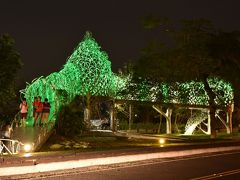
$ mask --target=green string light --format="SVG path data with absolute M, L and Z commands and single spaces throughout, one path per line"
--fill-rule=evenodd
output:
M 127 94 L 121 95 L 121 92 L 114 98 L 119 99 L 127 100 L 148 101 L 154 102 L 158 101 L 161 103 L 175 103 L 193 105 L 208 105 L 208 97 L 206 92 L 204 88 L 204 83 L 200 82 L 191 81 L 182 83 L 175 83 L 169 84 L 165 83 L 161 83 L 154 85 L 152 85 L 146 81 L 142 81 L 142 83 L 136 84 L 132 84 L 130 79 L 123 81 L 125 80 L 120 79 L 125 77 L 120 77 L 115 79 L 121 83 L 125 82 L 125 85 L 122 84 L 117 91 L 125 91 L 130 85 L 133 90 Z M 231 84 L 221 79 L 217 78 L 212 78 L 208 80 L 210 85 L 210 86 L 217 96 L 215 100 L 216 104 L 223 106 L 225 106 L 230 103 L 233 99 L 233 90 Z
M 31 104 L 35 96 L 40 96 L 43 98 L 48 98 L 51 105 L 50 119 L 54 121 L 60 107 L 71 102 L 76 95 L 85 96 L 90 93 L 93 96 L 110 96 L 116 99 L 146 101 L 154 102 L 158 101 L 164 103 L 179 103 L 193 105 L 208 105 L 208 97 L 202 82 L 196 82 L 192 81 L 183 83 L 177 83 L 169 84 L 163 83 L 153 84 L 147 81 L 143 81 L 138 84 L 132 82 L 132 75 L 113 74 L 111 70 L 111 64 L 106 53 L 102 51 L 100 47 L 88 31 L 85 36 L 73 52 L 62 69 L 58 72 L 54 72 L 46 77 L 41 77 L 32 81 L 32 83 L 28 84 L 25 89 L 20 91 L 27 99 L 28 104 Z M 218 105 L 227 105 L 233 98 L 233 90 L 230 84 L 218 78 L 209 79 L 210 86 L 217 95 L 215 100 Z M 28 113 L 28 121 L 30 124 L 33 120 L 32 115 Z M 33 111 L 32 110 L 32 106 L 29 106 L 29 112 Z
M 111 70 L 111 64 L 106 53 L 101 51 L 100 47 L 97 43 L 92 37 L 90 32 L 87 32 L 83 40 L 79 44 L 72 54 L 68 59 L 63 69 L 58 72 L 55 72 L 46 77 L 41 77 L 31 83 L 27 85 L 25 89 L 20 92 L 27 98 L 28 103 L 31 104 L 33 100 L 34 96 L 40 96 L 44 98 L 48 98 L 52 106 L 50 114 L 50 119 L 55 120 L 57 112 L 62 105 L 67 104 L 77 95 L 86 96 L 86 94 L 90 94 L 93 96 L 109 96 L 114 88 L 114 78 L 113 74 Z M 30 114 L 28 117 L 28 121 L 32 121 L 33 119 Z M 32 108 L 31 105 L 29 111 L 31 112 Z

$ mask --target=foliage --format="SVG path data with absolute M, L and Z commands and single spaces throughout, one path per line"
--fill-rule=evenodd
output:
M 68 59 L 63 69 L 58 72 L 55 72 L 46 77 L 41 77 L 35 80 L 33 80 L 31 84 L 27 84 L 27 87 L 21 91 L 23 95 L 27 98 L 29 105 L 35 96 L 40 96 L 43 98 L 47 97 L 52 105 L 50 116 L 51 119 L 55 120 L 60 107 L 66 105 L 72 101 L 77 95 L 81 96 L 85 96 L 89 94 L 92 96 L 109 96 L 112 92 L 114 84 L 113 78 L 113 74 L 111 70 L 111 64 L 106 53 L 101 51 L 100 47 L 94 39 L 88 31 L 83 40 L 79 44 L 72 54 Z M 28 122 L 31 118 L 30 116 Z M 29 110 L 31 110 L 31 106 Z
M 113 85 L 112 80 L 113 80 L 112 76 L 113 76 L 111 69 L 111 63 L 108 59 L 107 53 L 100 51 L 100 47 L 95 40 L 94 40 L 89 32 L 87 32 L 83 40 L 77 47 L 73 53 L 69 58 L 64 68 L 64 72 L 75 78 L 74 84 L 71 88 L 75 90 L 80 95 L 86 95 L 88 92 L 92 95 L 100 95 L 102 96 L 110 94 L 109 90 L 111 90 Z M 76 75 L 71 75 L 72 72 L 76 73 Z
M 15 91 L 15 79 L 18 71 L 21 67 L 22 65 L 20 57 L 20 55 L 15 48 L 15 44 L 14 40 L 10 35 L 4 34 L 0 36 L 0 119 L 2 119 L 7 118 L 3 116 L 8 116 L 7 109 L 9 108 L 10 104 L 10 103 L 14 98 L 16 96 Z
M 170 34 L 175 43 L 170 47 L 166 47 L 166 45 L 161 42 L 150 43 L 143 51 L 136 66 L 136 75 L 151 80 L 149 81 L 166 82 L 171 86 L 175 86 L 175 81 L 180 83 L 188 81 L 202 82 L 205 90 L 208 96 L 209 104 L 211 100 L 211 105 L 215 105 L 213 99 L 218 98 L 219 92 L 213 89 L 214 87 L 212 79 L 218 77 L 220 85 L 221 84 L 221 79 L 232 84 L 232 86 L 235 96 L 234 95 L 235 100 L 240 99 L 240 93 L 238 93 L 240 88 L 240 80 L 238 76 L 240 68 L 240 44 L 239 42 L 240 32 L 235 31 L 230 33 L 219 31 L 214 29 L 210 21 L 203 19 L 197 19 L 193 20 L 185 20 L 181 21 L 181 27 L 173 29 L 166 34 Z M 152 22 L 152 19 L 162 19 L 156 17 L 154 18 L 147 18 L 144 20 Z M 184 87 L 188 86 L 189 84 L 182 83 Z M 157 20 L 155 25 L 160 25 Z M 169 24 L 169 27 L 161 27 L 164 28 L 171 28 Z M 186 94 L 183 88 L 182 92 Z M 223 90 L 226 86 L 222 86 Z
M 119 92 L 116 98 L 119 99 L 132 100 L 152 102 L 167 103 L 173 103 L 193 105 L 209 105 L 208 99 L 209 99 L 204 86 L 203 82 L 194 81 L 178 82 L 160 83 L 162 82 L 157 83 L 157 82 L 153 83 L 149 81 L 141 79 L 136 82 L 136 80 L 132 80 L 132 77 L 126 76 L 128 78 L 125 82 L 125 86 L 123 85 L 119 88 Z M 221 79 L 217 78 L 209 78 L 208 81 L 211 88 L 216 95 L 215 102 L 218 105 L 223 107 L 228 105 L 233 99 L 233 90 L 231 84 Z
M 83 116 L 83 106 L 81 98 L 78 96 L 76 96 L 72 102 L 70 104 L 62 106 L 59 110 L 57 117 L 58 131 L 61 135 L 70 136 L 70 137 L 81 133 L 85 128 L 85 126 Z
M 218 65 L 216 73 L 221 77 L 226 80 L 230 82 L 232 84 L 234 92 L 234 107 L 235 105 L 234 112 L 234 119 L 238 121 L 237 122 L 240 129 L 240 78 L 239 74 L 240 70 L 240 60 L 239 62 L 240 56 L 240 31 L 226 32 L 222 32 L 220 31 L 213 36 L 213 40 L 209 44 L 210 54 L 214 59 L 218 59 Z
M 63 69 L 58 72 L 54 72 L 45 78 L 41 77 L 27 85 L 26 89 L 22 92 L 26 97 L 30 103 L 34 96 L 40 95 L 48 98 L 53 108 L 50 115 L 54 120 L 57 113 L 72 112 L 67 105 L 77 96 L 87 97 L 96 96 L 110 96 L 116 99 L 147 101 L 163 103 L 177 103 L 199 105 L 209 105 L 209 96 L 206 90 L 205 85 L 202 80 L 207 77 L 206 81 L 210 88 L 216 95 L 213 99 L 214 103 L 225 107 L 233 98 L 231 85 L 221 79 L 215 77 L 210 73 L 215 72 L 216 66 L 211 64 L 212 60 L 207 50 L 209 35 L 205 35 L 202 30 L 194 32 L 197 24 L 194 22 L 192 28 L 192 24 L 187 23 L 187 29 L 183 29 L 178 35 L 177 39 L 184 39 L 173 49 L 168 49 L 161 44 L 153 44 L 147 48 L 143 52 L 142 56 L 136 70 L 141 76 L 135 76 L 133 67 L 128 67 L 126 72 L 118 74 L 113 74 L 111 70 L 111 64 L 105 52 L 102 52 L 96 41 L 92 38 L 90 33 L 86 33 L 85 37 L 79 44 L 67 61 Z M 91 107 L 89 98 L 85 98 L 82 108 Z M 205 31 L 205 25 L 201 26 Z M 195 42 L 199 43 L 196 47 Z M 201 47 L 198 50 L 197 46 Z M 61 112 L 58 111 L 61 107 Z
M 182 21 L 180 28 L 173 31 L 172 36 L 175 43 L 171 47 L 167 47 L 166 45 L 161 42 L 149 43 L 149 45 L 143 50 L 136 67 L 137 73 L 139 73 L 142 77 L 149 78 L 153 81 L 168 82 L 176 82 L 194 80 L 202 80 L 203 76 L 212 74 L 209 72 L 214 72 L 215 66 L 214 61 L 209 57 L 208 46 L 209 40 L 211 39 L 211 35 L 213 31 L 211 28 L 210 22 L 201 19 L 199 20 L 188 20 Z
M 155 46 L 150 46 L 150 48 L 146 48 L 145 51 L 140 58 L 136 68 L 138 74 L 147 79 L 149 78 L 153 81 L 158 81 L 162 80 L 164 82 L 170 83 L 170 89 L 173 82 L 189 82 L 193 81 L 202 83 L 206 96 L 207 103 L 203 103 L 208 105 L 210 109 L 211 124 L 212 130 L 214 130 L 215 122 L 215 114 L 217 103 L 223 100 L 226 106 L 230 103 L 217 96 L 219 96 L 218 91 L 214 91 L 214 85 L 209 82 L 216 77 L 219 79 L 226 79 L 227 74 L 220 76 L 220 72 L 224 72 L 224 67 L 221 62 L 221 58 L 216 58 L 212 52 L 217 46 L 213 44 L 218 31 L 213 28 L 210 21 L 203 19 L 197 19 L 195 20 L 185 20 L 181 22 L 181 27 L 172 31 L 175 43 L 173 47 L 167 49 L 167 48 Z M 186 97 L 185 102 L 189 101 L 191 97 L 196 97 L 197 94 L 190 94 L 190 96 L 185 96 L 184 90 L 180 91 L 180 97 Z M 192 91 L 194 92 L 203 91 L 199 89 Z M 185 86 L 188 87 L 188 84 L 181 84 Z M 217 49 L 217 53 L 222 49 Z

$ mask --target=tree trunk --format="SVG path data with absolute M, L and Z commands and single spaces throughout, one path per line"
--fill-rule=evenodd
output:
M 160 134 L 161 130 L 162 118 L 162 114 L 161 113 L 159 114 L 160 118 L 158 129 L 158 132 L 156 133 Z M 162 110 L 162 107 L 159 108 Z
M 216 105 L 214 99 L 215 101 L 216 96 L 215 94 L 210 87 L 207 80 L 207 78 L 206 76 L 203 80 L 205 91 L 206 91 L 209 98 L 208 102 L 209 104 L 210 119 L 211 133 L 211 138 L 216 138 L 216 120 L 215 116 L 216 110 Z
M 171 128 L 171 121 L 172 109 L 168 108 L 165 114 L 162 110 L 163 109 L 158 107 L 154 105 L 152 107 L 158 112 L 166 118 L 166 132 L 167 134 L 171 134 L 172 133 Z
M 132 128 L 132 122 L 133 124 L 132 119 L 132 106 L 130 103 L 129 108 L 129 126 L 128 130 L 130 131 Z
M 166 114 L 168 118 L 166 118 L 166 133 L 168 134 L 172 134 L 171 120 L 172 110 L 171 108 L 168 108 Z
M 236 123 L 238 127 L 238 131 L 240 131 L 240 89 L 240 85 L 238 85 L 239 87 L 236 87 L 235 85 L 234 90 L 234 101 L 233 116 L 233 121 L 236 122 Z
M 115 116 L 115 111 L 114 106 L 115 106 L 114 102 L 112 106 L 111 104 L 110 111 L 110 130 L 111 128 L 112 132 L 116 132 L 117 128 L 117 126 Z
M 91 125 L 90 121 L 91 109 L 91 100 L 90 102 L 91 98 L 91 94 L 87 93 L 89 94 L 86 94 L 86 106 L 84 112 L 84 120 L 86 127 L 87 130 L 89 130 Z

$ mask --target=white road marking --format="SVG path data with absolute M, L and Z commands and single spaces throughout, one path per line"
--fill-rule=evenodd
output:
M 67 169 L 71 169 L 84 167 L 88 167 L 100 165 L 106 165 L 122 163 L 148 160 L 152 159 L 169 158 L 194 155 L 208 153 L 220 152 L 236 150 L 240 150 L 240 147 L 236 146 L 234 147 L 227 147 L 209 148 L 197 149 L 189 150 L 185 150 L 169 152 L 148 153 L 148 154 L 127 155 L 112 157 L 99 158 L 91 159 L 87 159 L 75 160 L 59 162 L 43 163 L 34 165 L 26 166 L 8 167 L 4 167 L 0 168 L 0 176 L 5 176 L 31 173 L 46 172 Z

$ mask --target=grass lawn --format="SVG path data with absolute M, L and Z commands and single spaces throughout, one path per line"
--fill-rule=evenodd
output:
M 120 149 L 128 148 L 141 147 L 152 147 L 159 146 L 159 142 L 157 140 L 147 139 L 149 140 L 143 139 L 139 139 L 124 137 L 117 136 L 112 133 L 100 132 L 91 132 L 90 134 L 86 135 L 71 137 L 64 137 L 56 134 L 51 136 L 48 140 L 42 147 L 39 152 L 58 151 L 68 150 L 81 151 L 97 151 L 101 150 Z
M 219 133 L 216 139 L 211 139 L 210 135 L 199 134 L 188 136 L 176 134 L 166 135 L 162 135 L 152 134 L 151 136 L 157 137 L 156 139 L 152 139 L 130 138 L 122 136 L 117 136 L 112 133 L 108 132 L 91 132 L 82 136 L 78 135 L 74 137 L 64 137 L 56 134 L 51 136 L 48 140 L 43 146 L 40 150 L 40 152 L 63 151 L 77 151 L 81 152 L 92 151 L 96 151 L 116 149 L 121 149 L 143 147 L 159 147 L 160 145 L 158 139 L 163 138 L 167 139 L 165 146 L 194 144 L 209 143 L 216 143 L 224 141 L 240 140 L 240 133 L 236 133 L 231 135 L 224 133 Z

